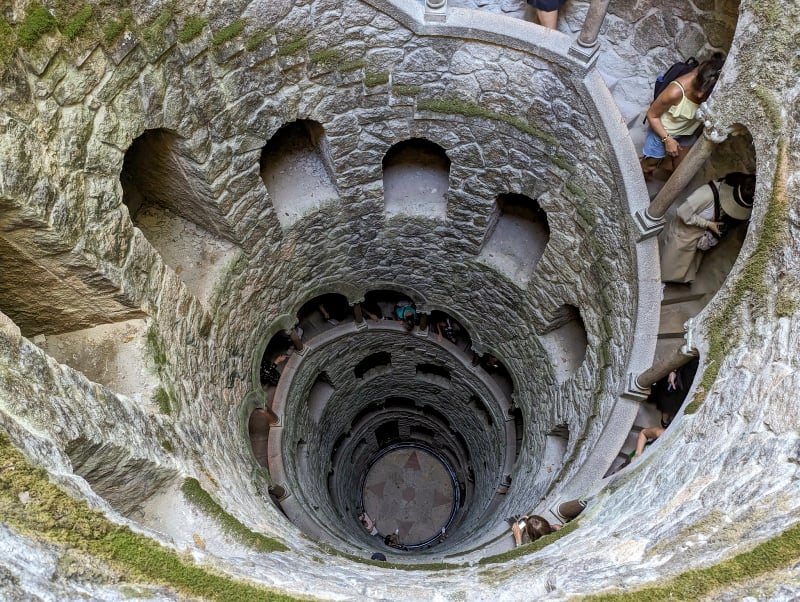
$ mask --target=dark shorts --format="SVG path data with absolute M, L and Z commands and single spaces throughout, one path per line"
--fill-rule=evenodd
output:
M 548 12 L 556 11 L 560 9 L 566 1 L 564 0 L 527 0 L 527 3 L 537 9 Z

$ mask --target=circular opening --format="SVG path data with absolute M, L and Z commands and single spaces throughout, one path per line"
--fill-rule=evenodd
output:
M 410 549 L 430 546 L 444 539 L 445 533 L 459 505 L 459 490 L 454 472 L 445 458 L 428 447 L 415 443 L 403 443 L 389 446 L 379 453 L 366 472 L 361 485 L 362 505 L 366 513 L 372 518 L 381 536 L 397 535 L 398 545 Z

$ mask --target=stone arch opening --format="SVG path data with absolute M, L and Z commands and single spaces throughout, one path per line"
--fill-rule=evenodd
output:
M 382 162 L 385 212 L 387 218 L 412 215 L 435 219 L 445 219 L 447 214 L 447 203 L 446 196 L 449 186 L 450 160 L 443 148 L 437 144 L 422 138 L 413 138 L 398 143 L 391 147 L 384 157 Z
M 283 230 L 289 230 L 300 218 L 339 198 L 335 180 L 335 174 L 324 129 L 320 123 L 312 120 L 296 120 L 279 128 L 262 150 L 260 161 L 260 174 L 270 196 L 276 216 Z
M 170 267 L 193 294 L 206 304 L 210 303 L 218 279 L 239 259 L 239 250 L 233 242 L 234 238 L 231 228 L 218 203 L 217 195 L 206 181 L 207 168 L 192 157 L 191 142 L 172 131 L 165 129 L 151 129 L 144 132 L 132 142 L 126 152 L 120 177 L 123 193 L 123 204 L 127 207 L 132 222 L 158 252 L 165 264 Z
M 554 319 L 548 324 L 548 331 L 540 335 L 540 341 L 550 357 L 556 381 L 560 383 L 566 382 L 578 369 L 584 362 L 588 342 L 586 329 L 579 308 L 569 304 L 565 304 L 556 311 Z
M 353 370 L 354 374 L 357 379 L 370 379 L 389 372 L 392 367 L 391 354 L 387 352 L 378 352 L 367 356 L 356 365 Z
M 545 251 L 550 238 L 550 230 L 546 213 L 536 200 L 522 194 L 506 193 L 496 197 L 495 209 L 490 219 L 479 255 L 481 260 L 515 281 L 528 282 Z
M 312 338 L 318 334 L 345 322 L 353 322 L 353 313 L 347 299 L 344 295 L 336 293 L 326 293 L 315 297 L 303 304 L 296 314 L 299 325 L 303 332 L 303 338 L 307 339 Z

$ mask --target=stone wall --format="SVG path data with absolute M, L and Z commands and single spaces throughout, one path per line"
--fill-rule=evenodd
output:
M 94 385 L 44 356 L 4 320 L 0 358 L 3 427 L 35 461 L 62 475 L 72 470 L 64 451 L 69 443 L 87 436 L 98 444 L 118 443 L 124 454 L 199 478 L 218 500 L 245 523 L 291 543 L 290 554 L 204 557 L 231 575 L 252 578 L 293 593 L 380 598 L 444 595 L 473 599 L 515 599 L 520 577 L 529 596 L 557 598 L 643 583 L 717 561 L 772 536 L 795 522 L 797 423 L 791 403 L 797 386 L 797 237 L 795 115 L 780 109 L 794 98 L 793 41 L 798 20 L 795 7 L 743 2 L 744 24 L 712 104 L 714 126 L 746 125 L 756 150 L 759 185 L 751 230 L 728 285 L 698 321 L 703 368 L 699 413 L 682 417 L 642 464 L 594 498 L 578 530 L 535 556 L 536 572 L 526 557 L 493 567 L 470 566 L 443 573 L 392 572 L 390 576 L 322 551 L 304 538 L 266 501 L 265 485 L 238 427 L 240 406 L 253 388 L 251 375 L 267 336 L 308 298 L 338 282 L 364 292 L 380 281 L 423 291 L 430 305 L 459 312 L 469 324 L 479 324 L 486 350 L 499 356 L 513 374 L 528 431 L 519 466 L 536 467 L 546 434 L 556 424 L 569 423 L 568 467 L 557 479 L 562 487 L 593 457 L 618 403 L 643 305 L 651 301 L 637 271 L 655 245 L 635 244 L 629 214 L 646 200 L 618 160 L 632 149 L 632 141 L 608 136 L 617 109 L 602 118 L 587 91 L 595 72 L 570 61 L 562 36 L 537 41 L 531 29 L 489 14 L 464 39 L 469 13 L 454 11 L 449 25 L 427 28 L 388 1 L 353 4 L 268 2 L 210 7 L 210 25 L 191 41 L 176 41 L 189 15 L 187 6 L 154 37 L 137 28 L 154 23 L 163 7 L 134 6 L 136 35 L 95 47 L 49 34 L 29 50 L 17 50 L 4 73 L 0 141 L 4 170 L 0 183 L 1 237 L 6 244 L 24 230 L 33 260 L 43 265 L 51 248 L 75 249 L 76 259 L 57 263 L 100 297 L 116 299 L 99 313 L 106 322 L 147 313 L 165 357 L 156 367 L 177 408 L 171 417 Z M 217 207 L 246 259 L 232 264 L 207 306 L 195 299 L 130 221 L 118 181 L 126 150 L 143 131 L 167 127 L 186 141 Z M 283 232 L 259 174 L 260 150 L 281 125 L 302 117 L 323 125 L 340 198 Z M 412 136 L 441 144 L 452 161 L 446 221 L 400 218 L 383 222 L 380 160 L 391 145 Z M 551 242 L 526 289 L 475 261 L 496 194 L 515 191 L 537 199 L 549 218 Z M 565 303 L 580 307 L 588 338 L 586 361 L 571 380 L 557 386 L 551 370 L 530 371 L 549 362 L 537 339 Z M 506 530 L 499 517 L 526 507 L 542 493 L 533 470 L 518 472 L 506 503 L 497 510 L 496 536 Z M 46 303 L 55 298 L 42 286 L 42 303 L 27 315 L 26 331 L 79 327 L 85 320 L 46 322 Z M 210 37 L 240 13 L 246 18 L 243 35 L 215 46 Z M 69 489 L 117 516 L 75 476 Z M 2 275 L 3 305 L 28 283 Z M 697 31 L 679 20 L 664 23 L 664 32 Z M 16 6 L 2 14 L 16 25 L 24 12 Z M 644 23 L 664 21 L 648 7 Z M 459 557 L 471 561 L 487 554 L 485 549 Z M 261 45 L 246 47 L 257 34 L 265 34 Z

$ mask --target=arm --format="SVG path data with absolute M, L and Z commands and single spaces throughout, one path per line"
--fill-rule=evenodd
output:
M 677 212 L 679 218 L 688 225 L 706 229 L 711 227 L 715 223 L 698 215 L 714 203 L 713 193 L 708 185 L 704 185 L 692 193 L 685 202 L 679 208 Z
M 648 123 L 657 136 L 663 140 L 667 154 L 670 156 L 678 156 L 678 144 L 676 140 L 672 138 L 666 130 L 662 122 L 661 117 L 671 107 L 679 104 L 683 96 L 681 89 L 676 85 L 669 84 L 653 102 L 648 109 L 646 116 Z

